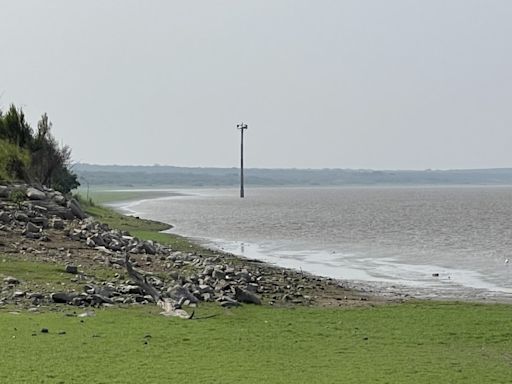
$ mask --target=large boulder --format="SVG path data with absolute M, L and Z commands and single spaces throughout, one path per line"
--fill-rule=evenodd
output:
M 235 299 L 240 302 L 245 303 L 250 303 L 260 305 L 261 301 L 259 297 L 253 293 L 249 291 L 242 289 L 238 287 L 235 287 Z
M 76 199 L 71 199 L 68 203 L 68 207 L 69 207 L 74 216 L 82 220 L 86 218 L 86 215 L 82 209 L 80 205 Z
M 28 187 L 26 193 L 27 197 L 31 200 L 45 200 L 46 198 L 46 194 L 43 192 L 35 188 L 31 187 Z

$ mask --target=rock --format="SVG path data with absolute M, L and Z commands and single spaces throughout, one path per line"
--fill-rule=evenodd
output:
M 43 192 L 35 188 L 31 187 L 28 187 L 26 193 L 27 197 L 31 200 L 45 200 L 46 198 L 46 194 Z
M 118 291 L 123 294 L 142 294 L 142 291 L 140 287 L 136 285 L 123 285 L 118 288 Z
M 92 248 L 95 247 L 96 247 L 96 245 L 92 239 L 91 238 L 87 238 L 86 240 L 86 244 L 87 246 Z
M 20 282 L 17 278 L 10 276 L 8 276 L 3 279 L 4 283 L 9 284 L 16 285 L 20 284 Z
M 29 220 L 28 216 L 24 213 L 20 212 L 17 212 L 15 215 L 15 219 L 18 221 L 24 222 L 28 222 Z
M 220 270 L 216 269 L 215 269 L 212 274 L 212 277 L 217 280 L 224 280 L 226 276 L 224 272 Z
M 96 294 L 92 294 L 94 295 L 91 295 L 93 300 L 92 301 L 93 304 L 113 304 L 113 301 L 110 299 L 102 295 Z
M 42 226 L 43 228 L 47 228 L 48 226 L 48 220 L 46 217 L 42 216 L 36 216 L 38 217 L 33 217 L 29 218 L 29 221 L 34 224 Z
M 0 198 L 8 198 L 10 194 L 10 191 L 8 187 L 6 186 L 0 186 Z
M 237 307 L 241 305 L 238 301 L 235 300 L 228 297 L 223 297 L 220 302 L 220 305 L 225 308 Z
M 8 212 L 1 211 L 0 214 L 0 222 L 7 223 L 9 223 L 11 221 L 11 217 Z
M 177 301 L 178 301 L 182 298 L 184 298 L 188 300 L 192 303 L 197 303 L 199 302 L 198 298 L 193 295 L 187 288 L 177 285 L 168 290 L 168 295 L 169 293 L 170 297 Z
M 207 265 L 204 270 L 203 273 L 204 276 L 211 275 L 212 275 L 215 269 L 214 268 L 212 265 Z
M 259 297 L 253 293 L 235 286 L 235 299 L 243 303 L 250 303 L 260 305 L 261 301 Z
M 25 296 L 26 294 L 26 292 L 24 291 L 15 291 L 13 294 L 13 298 L 20 298 Z
M 87 311 L 83 313 L 82 313 L 76 316 L 79 318 L 91 317 L 95 316 L 95 312 L 91 311 Z
M 202 284 L 198 286 L 200 294 L 209 293 L 213 293 L 213 288 L 211 286 L 203 284 Z
M 72 200 L 68 201 L 68 209 L 69 207 L 74 216 L 82 220 L 86 218 L 86 216 L 77 200 L 75 199 L 70 199 Z
M 40 227 L 36 225 L 31 222 L 28 222 L 26 226 L 26 231 L 29 233 L 37 233 L 41 232 L 41 227 Z
M 41 239 L 42 235 L 41 233 L 31 232 L 27 232 L 26 234 L 25 232 L 25 237 L 29 239 L 35 239 L 33 240 Z
M 73 274 L 78 274 L 78 267 L 74 265 L 66 265 L 65 271 L 68 273 Z
M 51 227 L 55 229 L 60 230 L 64 229 L 65 225 L 63 220 L 59 218 L 54 218 L 51 222 Z
M 96 235 L 91 236 L 91 240 L 94 242 L 95 246 L 106 246 L 105 242 L 102 237 L 98 234 L 94 234 Z
M 58 303 L 68 303 L 72 302 L 75 297 L 78 295 L 69 293 L 62 292 L 58 292 L 56 293 L 52 293 L 50 296 L 53 302 Z
M 156 254 L 156 247 L 152 243 L 148 241 L 144 241 L 143 246 L 143 248 L 147 254 L 154 255 Z
M 52 198 L 54 202 L 62 206 L 63 206 L 66 204 L 66 200 L 64 196 L 61 193 L 57 192 L 56 192 L 54 196 Z

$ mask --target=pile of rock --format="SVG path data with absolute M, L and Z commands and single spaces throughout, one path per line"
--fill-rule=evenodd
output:
M 170 254 L 170 249 L 150 240 L 146 241 L 139 240 L 135 237 L 131 236 L 129 232 L 116 229 L 110 229 L 108 225 L 96 222 L 91 218 L 81 221 L 73 222 L 66 232 L 70 239 L 77 241 L 84 241 L 88 247 L 95 248 L 99 251 L 107 253 L 118 252 L 127 252 L 131 254 L 166 255 Z
M 21 230 L 22 235 L 30 239 L 39 239 L 45 241 L 49 240 L 45 230 L 49 228 L 60 229 L 64 229 L 65 225 L 65 220 L 71 220 L 77 218 L 84 219 L 86 216 L 77 201 L 73 199 L 67 200 L 60 192 L 45 188 L 38 189 L 25 185 L 11 185 L 7 186 L 0 186 L 0 230 L 6 232 L 17 231 Z

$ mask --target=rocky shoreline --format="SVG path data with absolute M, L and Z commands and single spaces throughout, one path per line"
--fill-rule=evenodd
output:
M 128 232 L 114 229 L 87 216 L 75 199 L 68 199 L 56 191 L 23 185 L 0 185 L 0 262 L 5 263 L 22 260 L 57 265 L 61 271 L 62 281 L 57 284 L 34 284 L 14 274 L 7 276 L 0 271 L 0 306 L 13 304 L 34 309 L 62 304 L 84 307 L 93 306 L 108 306 L 124 304 L 151 304 L 155 300 L 127 276 L 124 261 L 127 254 L 132 265 L 166 298 L 173 301 L 176 307 L 189 306 L 193 307 L 206 302 L 217 303 L 223 307 L 234 307 L 244 304 L 291 306 L 296 305 L 349 306 L 372 305 L 401 299 L 373 296 L 349 287 L 341 282 L 238 257 L 234 255 L 206 249 L 201 252 L 183 252 L 153 241 L 139 239 Z

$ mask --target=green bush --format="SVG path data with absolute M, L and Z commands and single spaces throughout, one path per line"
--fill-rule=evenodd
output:
M 27 150 L 22 149 L 16 145 L 4 140 L 0 139 L 0 180 L 4 180 L 9 181 L 15 179 L 25 179 L 27 174 L 27 169 L 30 163 L 30 156 Z

